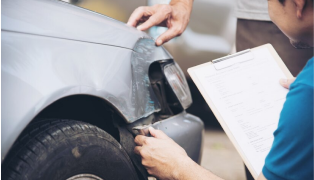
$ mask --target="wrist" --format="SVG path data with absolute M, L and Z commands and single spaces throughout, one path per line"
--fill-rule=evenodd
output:
M 193 166 L 197 165 L 190 157 L 186 156 L 186 158 L 184 158 L 180 161 L 179 161 L 177 165 L 174 169 L 173 174 L 173 179 L 176 180 L 180 180 L 185 179 L 186 176 L 187 178 L 187 174 L 185 173 L 191 173 L 191 171 L 189 170 L 194 169 L 191 167 L 195 167 Z
M 172 0 L 169 4 L 169 5 L 174 6 L 179 5 L 184 8 L 184 9 L 190 13 L 192 11 L 193 1 L 194 0 Z

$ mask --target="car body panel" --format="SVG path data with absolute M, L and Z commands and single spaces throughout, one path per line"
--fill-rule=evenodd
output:
M 147 34 L 125 24 L 121 22 L 100 14 L 57 0 L 9 0 L 4 0 L 1 2 L 2 8 L 1 16 L 2 24 L 2 30 L 27 33 L 45 36 L 76 40 L 86 42 L 91 42 L 95 43 L 121 47 L 132 49 L 139 38 L 143 37 L 150 38 Z
M 20 133 L 26 126 L 39 112 L 52 103 L 66 96 L 83 94 L 88 95 L 97 96 L 113 103 L 116 98 L 116 108 L 123 114 L 121 106 L 131 101 L 131 96 L 129 93 L 132 88 L 131 57 L 132 51 L 128 49 L 106 46 L 90 43 L 85 43 L 54 38 L 50 38 L 25 34 L 8 32 L 2 31 L 2 82 L 5 86 L 2 86 L 2 123 L 2 158 L 13 143 Z

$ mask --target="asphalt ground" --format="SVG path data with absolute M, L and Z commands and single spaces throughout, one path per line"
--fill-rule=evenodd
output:
M 203 153 L 201 162 L 201 166 L 212 172 L 218 176 L 226 180 L 244 180 L 246 179 L 244 167 L 244 164 L 240 156 L 225 133 L 221 130 L 213 129 L 206 129 L 203 143 L 204 143 L 203 149 Z

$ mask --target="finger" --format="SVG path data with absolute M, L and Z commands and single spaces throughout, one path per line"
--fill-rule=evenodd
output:
M 280 79 L 280 84 L 284 87 L 288 89 L 289 89 L 291 84 L 294 82 L 295 78 L 291 78 L 293 79 Z
M 162 23 L 163 21 L 167 19 L 167 15 L 161 12 L 159 13 L 153 14 L 148 20 L 136 28 L 139 30 L 144 31 L 156 25 L 158 25 Z
M 130 26 L 136 27 L 136 26 L 143 17 L 144 16 L 149 16 L 151 15 L 150 10 L 149 12 L 150 7 L 140 7 L 136 9 L 135 9 L 133 13 L 131 15 L 127 23 Z
M 167 42 L 173 38 L 177 36 L 181 35 L 182 31 L 175 27 L 171 27 L 173 28 L 170 28 L 165 32 L 158 37 L 156 41 L 156 45 L 159 46 Z
M 163 131 L 154 129 L 153 127 L 149 127 L 150 134 L 154 137 L 160 139 L 168 139 L 169 138 Z
M 144 143 L 146 138 L 148 137 L 141 135 L 137 135 L 134 140 L 135 143 L 140 146 L 143 146 Z
M 142 150 L 142 146 L 136 146 L 134 149 L 134 153 L 140 155 L 141 155 L 140 152 Z
M 143 147 L 145 146 L 136 146 L 134 149 L 134 153 L 141 156 L 142 160 L 142 162 L 145 158 L 149 157 L 150 153 L 147 151 L 148 150 Z M 143 162 L 142 164 L 144 165 Z

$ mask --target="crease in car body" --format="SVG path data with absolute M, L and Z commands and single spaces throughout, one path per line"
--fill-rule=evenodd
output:
M 160 112 L 165 104 L 161 105 L 160 98 L 156 98 L 156 90 L 153 89 L 152 84 L 151 78 L 149 76 L 150 67 L 154 65 L 154 63 L 172 63 L 173 61 L 171 56 L 161 47 L 157 47 L 154 40 L 150 38 L 141 37 L 136 43 L 131 53 L 131 93 L 127 96 L 117 96 L 113 94 L 107 93 L 102 95 L 102 99 L 103 98 L 112 103 L 117 108 L 124 119 L 128 123 L 132 123 L 140 119 L 147 117 L 152 114 Z M 93 88 L 92 86 L 82 85 L 81 83 L 80 88 Z M 162 74 L 162 70 L 160 70 L 159 74 Z M 164 92 L 162 96 L 166 96 Z
M 140 38 L 137 42 L 133 50 L 132 55 L 131 61 L 132 75 L 132 103 L 134 107 L 143 107 L 138 109 L 135 115 L 138 119 L 140 119 L 162 110 L 162 105 L 160 101 L 156 96 L 156 92 L 152 87 L 151 77 L 149 77 L 151 65 L 155 62 L 162 62 L 169 61 L 170 56 L 166 59 L 156 58 L 156 53 L 163 51 L 162 47 L 157 47 L 154 40 L 150 38 Z

